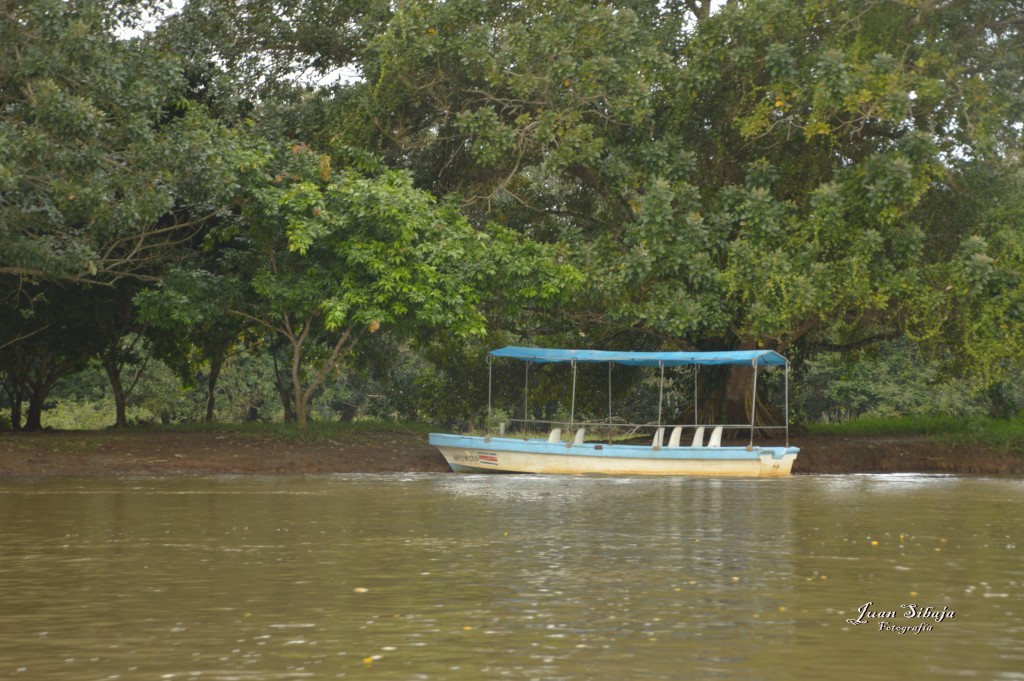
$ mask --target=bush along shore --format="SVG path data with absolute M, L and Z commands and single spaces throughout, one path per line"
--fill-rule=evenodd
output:
M 98 476 L 255 474 L 259 475 L 412 472 L 449 472 L 441 454 L 427 443 L 428 426 L 386 423 L 320 424 L 301 437 L 288 427 L 271 425 L 135 428 L 88 431 L 45 431 L 34 433 L 0 432 L 0 477 L 94 477 Z M 975 427 L 975 433 L 938 428 L 936 433 L 920 433 L 913 428 L 890 428 L 867 433 L 835 428 L 794 435 L 791 443 L 801 448 L 793 474 L 882 473 L 900 472 L 990 475 L 1024 475 L 1024 440 L 1013 431 L 998 434 Z

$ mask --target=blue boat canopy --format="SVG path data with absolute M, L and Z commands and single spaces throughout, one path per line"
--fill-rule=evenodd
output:
M 613 363 L 632 366 L 656 367 L 661 366 L 704 365 L 732 365 L 787 366 L 786 358 L 772 350 L 751 350 L 696 352 L 630 352 L 587 350 L 555 349 L 508 346 L 489 352 L 492 357 L 503 357 L 536 363 L 576 362 L 581 363 Z

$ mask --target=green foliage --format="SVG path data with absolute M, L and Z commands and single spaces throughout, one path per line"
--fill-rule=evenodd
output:
M 709 133 L 693 140 L 706 150 L 696 156 L 715 162 L 702 168 L 706 199 L 717 193 L 720 202 L 705 201 L 705 209 L 723 241 L 722 283 L 732 308 L 727 316 L 735 333 L 784 348 L 794 343 L 853 342 L 901 325 L 916 335 L 936 332 L 933 310 L 945 300 L 937 282 L 949 268 L 927 248 L 929 224 L 922 224 L 917 212 L 952 169 L 944 160 L 949 153 L 986 150 L 994 140 L 956 122 L 986 97 L 1008 101 L 1017 95 L 988 88 L 971 93 L 968 101 L 959 87 L 940 76 L 951 58 L 934 43 L 951 37 L 935 32 L 953 18 L 944 10 L 868 3 L 818 3 L 808 8 L 798 3 L 768 1 L 730 4 L 700 26 L 686 47 L 688 62 L 684 75 L 691 102 L 676 101 L 676 110 L 686 128 L 696 133 L 703 121 L 711 121 Z M 1009 120 L 991 120 L 1003 140 L 1015 134 Z M 996 23 L 1001 10 L 993 2 L 987 6 L 988 20 Z M 1009 32 L 1000 36 L 1005 48 L 1018 38 Z M 959 44 L 952 50 L 984 50 L 976 44 Z
M 0 306 L 0 367 L 14 410 L 19 409 L 24 401 L 28 404 L 23 425 L 20 416 L 12 419 L 13 425 L 33 429 L 41 428 L 41 412 L 51 390 L 60 378 L 84 368 L 92 357 L 103 351 L 112 338 L 104 332 L 110 327 L 97 328 L 97 321 L 108 322 L 116 316 L 109 302 L 115 290 L 45 284 L 33 285 L 25 283 Z
M 937 232 L 959 242 L 983 219 L 974 212 L 957 234 L 923 218 L 944 186 L 957 183 L 955 155 L 983 166 L 1020 141 L 1021 88 L 1003 86 L 1021 75 L 1020 36 L 1004 22 L 1018 11 L 1017 3 L 951 3 L 941 6 L 860 2 L 797 3 L 785 0 L 726 3 L 718 12 L 693 17 L 673 3 L 641 10 L 632 3 L 401 3 L 384 31 L 377 31 L 364 60 L 367 83 L 354 88 L 371 125 L 364 137 L 438 193 L 460 192 L 471 210 L 521 233 L 562 241 L 589 275 L 585 294 L 565 318 L 565 329 L 613 337 L 627 330 L 680 346 L 765 344 L 778 348 L 851 345 L 904 332 L 921 339 L 947 331 L 940 311 L 954 301 L 945 288 L 955 266 L 929 242 Z M 966 31 L 956 18 L 966 11 L 985 31 Z
M 949 320 L 950 331 L 942 337 L 963 348 L 965 358 L 959 372 L 978 390 L 987 390 L 1020 376 L 1024 368 L 1024 174 L 1018 169 L 997 169 L 993 172 L 973 174 L 965 178 L 974 193 L 975 209 L 980 215 L 969 237 L 960 242 L 957 252 L 950 254 L 951 270 L 946 285 L 950 299 L 949 307 L 940 310 Z M 959 215 L 952 211 L 953 220 Z
M 575 164 L 595 162 L 608 147 L 606 134 L 618 135 L 645 120 L 650 114 L 650 71 L 665 60 L 632 12 L 619 12 L 609 5 L 566 2 L 482 3 L 462 0 L 447 3 L 401 2 L 386 27 L 369 44 L 363 63 L 372 110 L 389 111 L 384 138 L 398 143 L 404 152 L 412 152 L 409 165 L 439 193 L 455 191 L 481 201 L 493 196 L 494 183 L 515 182 L 511 191 L 533 193 L 532 185 L 571 169 Z
M 555 0 L 325 3 L 302 0 L 193 0 L 146 34 L 127 39 L 118 29 L 138 27 L 147 2 L 72 3 L 32 0 L 0 6 L 0 357 L 11 408 L 101 354 L 109 367 L 142 366 L 120 343 L 139 336 L 189 387 L 206 382 L 208 416 L 238 412 L 214 406 L 218 375 L 243 365 L 226 359 L 244 347 L 263 355 L 230 390 L 272 403 L 285 373 L 301 415 L 319 395 L 321 419 L 368 393 L 383 385 L 404 384 L 406 398 L 378 406 L 380 413 L 429 413 L 447 421 L 476 418 L 484 347 L 513 342 L 634 348 L 770 347 L 809 361 L 806 393 L 817 411 L 912 413 L 1019 409 L 1012 385 L 1024 369 L 1024 201 L 1020 148 L 1024 105 L 1021 0 L 922 2 L 751 0 L 724 3 Z M 912 340 L 925 371 L 915 377 L 891 362 L 869 376 L 860 364 L 822 362 L 821 351 L 846 352 L 902 337 Z M 73 344 L 84 310 L 94 317 L 87 343 Z M 410 360 L 377 363 L 384 346 Z M 318 80 L 344 69 L 362 78 Z M 131 292 L 136 309 L 119 304 Z
M 66 401 L 57 399 L 52 401 L 42 415 L 42 427 L 51 430 L 100 430 L 111 427 L 113 423 L 111 403 L 105 402 Z M 127 424 L 134 425 L 152 423 L 158 417 L 146 408 L 131 406 L 126 411 Z
M 885 343 L 871 349 L 844 353 L 823 353 L 810 357 L 802 364 L 796 377 L 798 384 L 795 406 L 803 422 L 844 422 L 853 420 L 941 415 L 956 417 L 984 415 L 989 403 L 967 383 L 950 376 L 941 362 L 908 341 Z
M 115 422 L 114 401 L 109 380 L 98 360 L 94 360 L 82 370 L 63 377 L 56 383 L 47 399 L 46 408 L 42 415 L 41 423 L 44 428 L 93 430 L 112 427 Z M 126 397 L 126 425 L 185 422 L 202 418 L 202 398 L 201 393 L 184 388 L 169 368 L 158 360 L 147 360 L 144 366 L 126 364 L 125 374 L 144 371 L 138 382 Z
M 465 247 L 468 226 L 454 215 L 435 208 L 430 197 L 417 191 L 402 173 L 386 170 L 372 177 L 353 170 L 332 171 L 330 159 L 300 145 L 286 151 L 276 172 L 263 185 L 253 184 L 245 199 L 243 217 L 251 231 L 251 282 L 254 316 L 277 328 L 288 315 L 301 320 L 319 318 L 324 332 L 391 323 L 417 316 L 428 322 L 453 324 L 461 334 L 479 333 L 481 321 L 474 313 L 471 288 L 454 270 Z M 447 297 L 446 285 L 452 288 L 452 298 Z
M 294 87 L 330 81 L 338 72 L 358 69 L 359 56 L 375 27 L 391 14 L 393 3 L 386 0 L 361 0 L 357 2 L 326 2 L 322 0 L 190 0 L 182 5 L 156 30 L 156 37 L 168 50 L 186 57 L 197 64 L 209 61 L 222 65 L 230 80 L 230 88 L 262 100 L 271 108 L 296 94 Z
M 436 202 L 432 196 L 414 187 L 408 174 L 376 166 L 370 173 L 345 164 L 347 149 L 334 158 L 295 144 L 269 159 L 259 178 L 251 178 L 241 204 L 245 243 L 233 259 L 241 267 L 231 274 L 251 283 L 234 312 L 287 341 L 292 352 L 291 379 L 299 423 L 304 421 L 307 403 L 319 385 L 355 348 L 380 329 L 400 335 L 420 334 L 425 329 L 442 329 L 458 338 L 478 337 L 485 331 L 485 296 L 520 302 L 551 300 L 575 279 L 572 268 L 559 265 L 538 246 L 521 245 L 501 228 L 475 229 L 452 205 Z
M 117 39 L 114 30 L 133 18 L 138 2 L 68 3 L 52 0 L 33 0 L 4 5 L 0 18 L 0 188 L 0 275 L 108 280 L 162 267 L 162 258 L 186 235 L 195 231 L 202 217 L 216 212 L 218 191 L 231 184 L 233 140 L 197 107 L 182 98 L 187 88 L 176 56 L 156 49 L 144 39 Z
M 996 448 L 1020 453 L 1024 451 L 1024 419 L 997 419 L 980 416 L 961 418 L 949 416 L 916 416 L 895 418 L 865 417 L 841 423 L 810 424 L 808 433 L 815 435 L 858 437 L 885 436 L 927 436 L 944 443 L 954 443 Z

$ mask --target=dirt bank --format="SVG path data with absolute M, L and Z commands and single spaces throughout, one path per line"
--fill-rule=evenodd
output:
M 108 431 L 48 432 L 30 434 L 6 433 L 0 435 L 0 477 L 49 476 L 85 476 L 204 474 L 313 474 L 359 472 L 441 472 L 449 470 L 440 452 L 428 445 L 425 436 L 402 433 L 362 433 L 308 442 L 249 433 L 225 432 L 188 432 L 128 430 Z
M 191 432 L 130 430 L 118 431 L 47 432 L 32 434 L 0 433 L 0 477 L 84 477 L 134 475 L 167 475 L 250 474 L 281 475 L 362 472 L 448 472 L 447 465 L 437 450 L 428 445 L 424 434 L 399 432 L 357 433 L 309 442 L 244 432 Z M 792 443 L 802 448 L 793 473 L 915 472 L 1002 475 L 1024 475 L 1024 456 L 1004 451 L 981 449 L 964 445 L 939 445 L 922 438 L 873 437 L 869 438 L 816 437 L 796 437 Z
M 943 444 L 921 437 L 857 437 L 845 438 L 819 436 L 795 438 L 793 444 L 802 448 L 793 468 L 793 473 L 873 473 L 906 472 L 993 475 L 1024 475 L 1024 455 L 1001 449 L 979 447 L 965 444 Z

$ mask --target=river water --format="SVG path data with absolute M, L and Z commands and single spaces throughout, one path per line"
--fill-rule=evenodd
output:
M 53 680 L 114 679 L 762 679 L 941 678 L 1024 679 L 1024 480 L 941 476 L 801 476 L 777 480 L 599 478 L 393 474 L 319 477 L 0 481 L 0 678 Z

